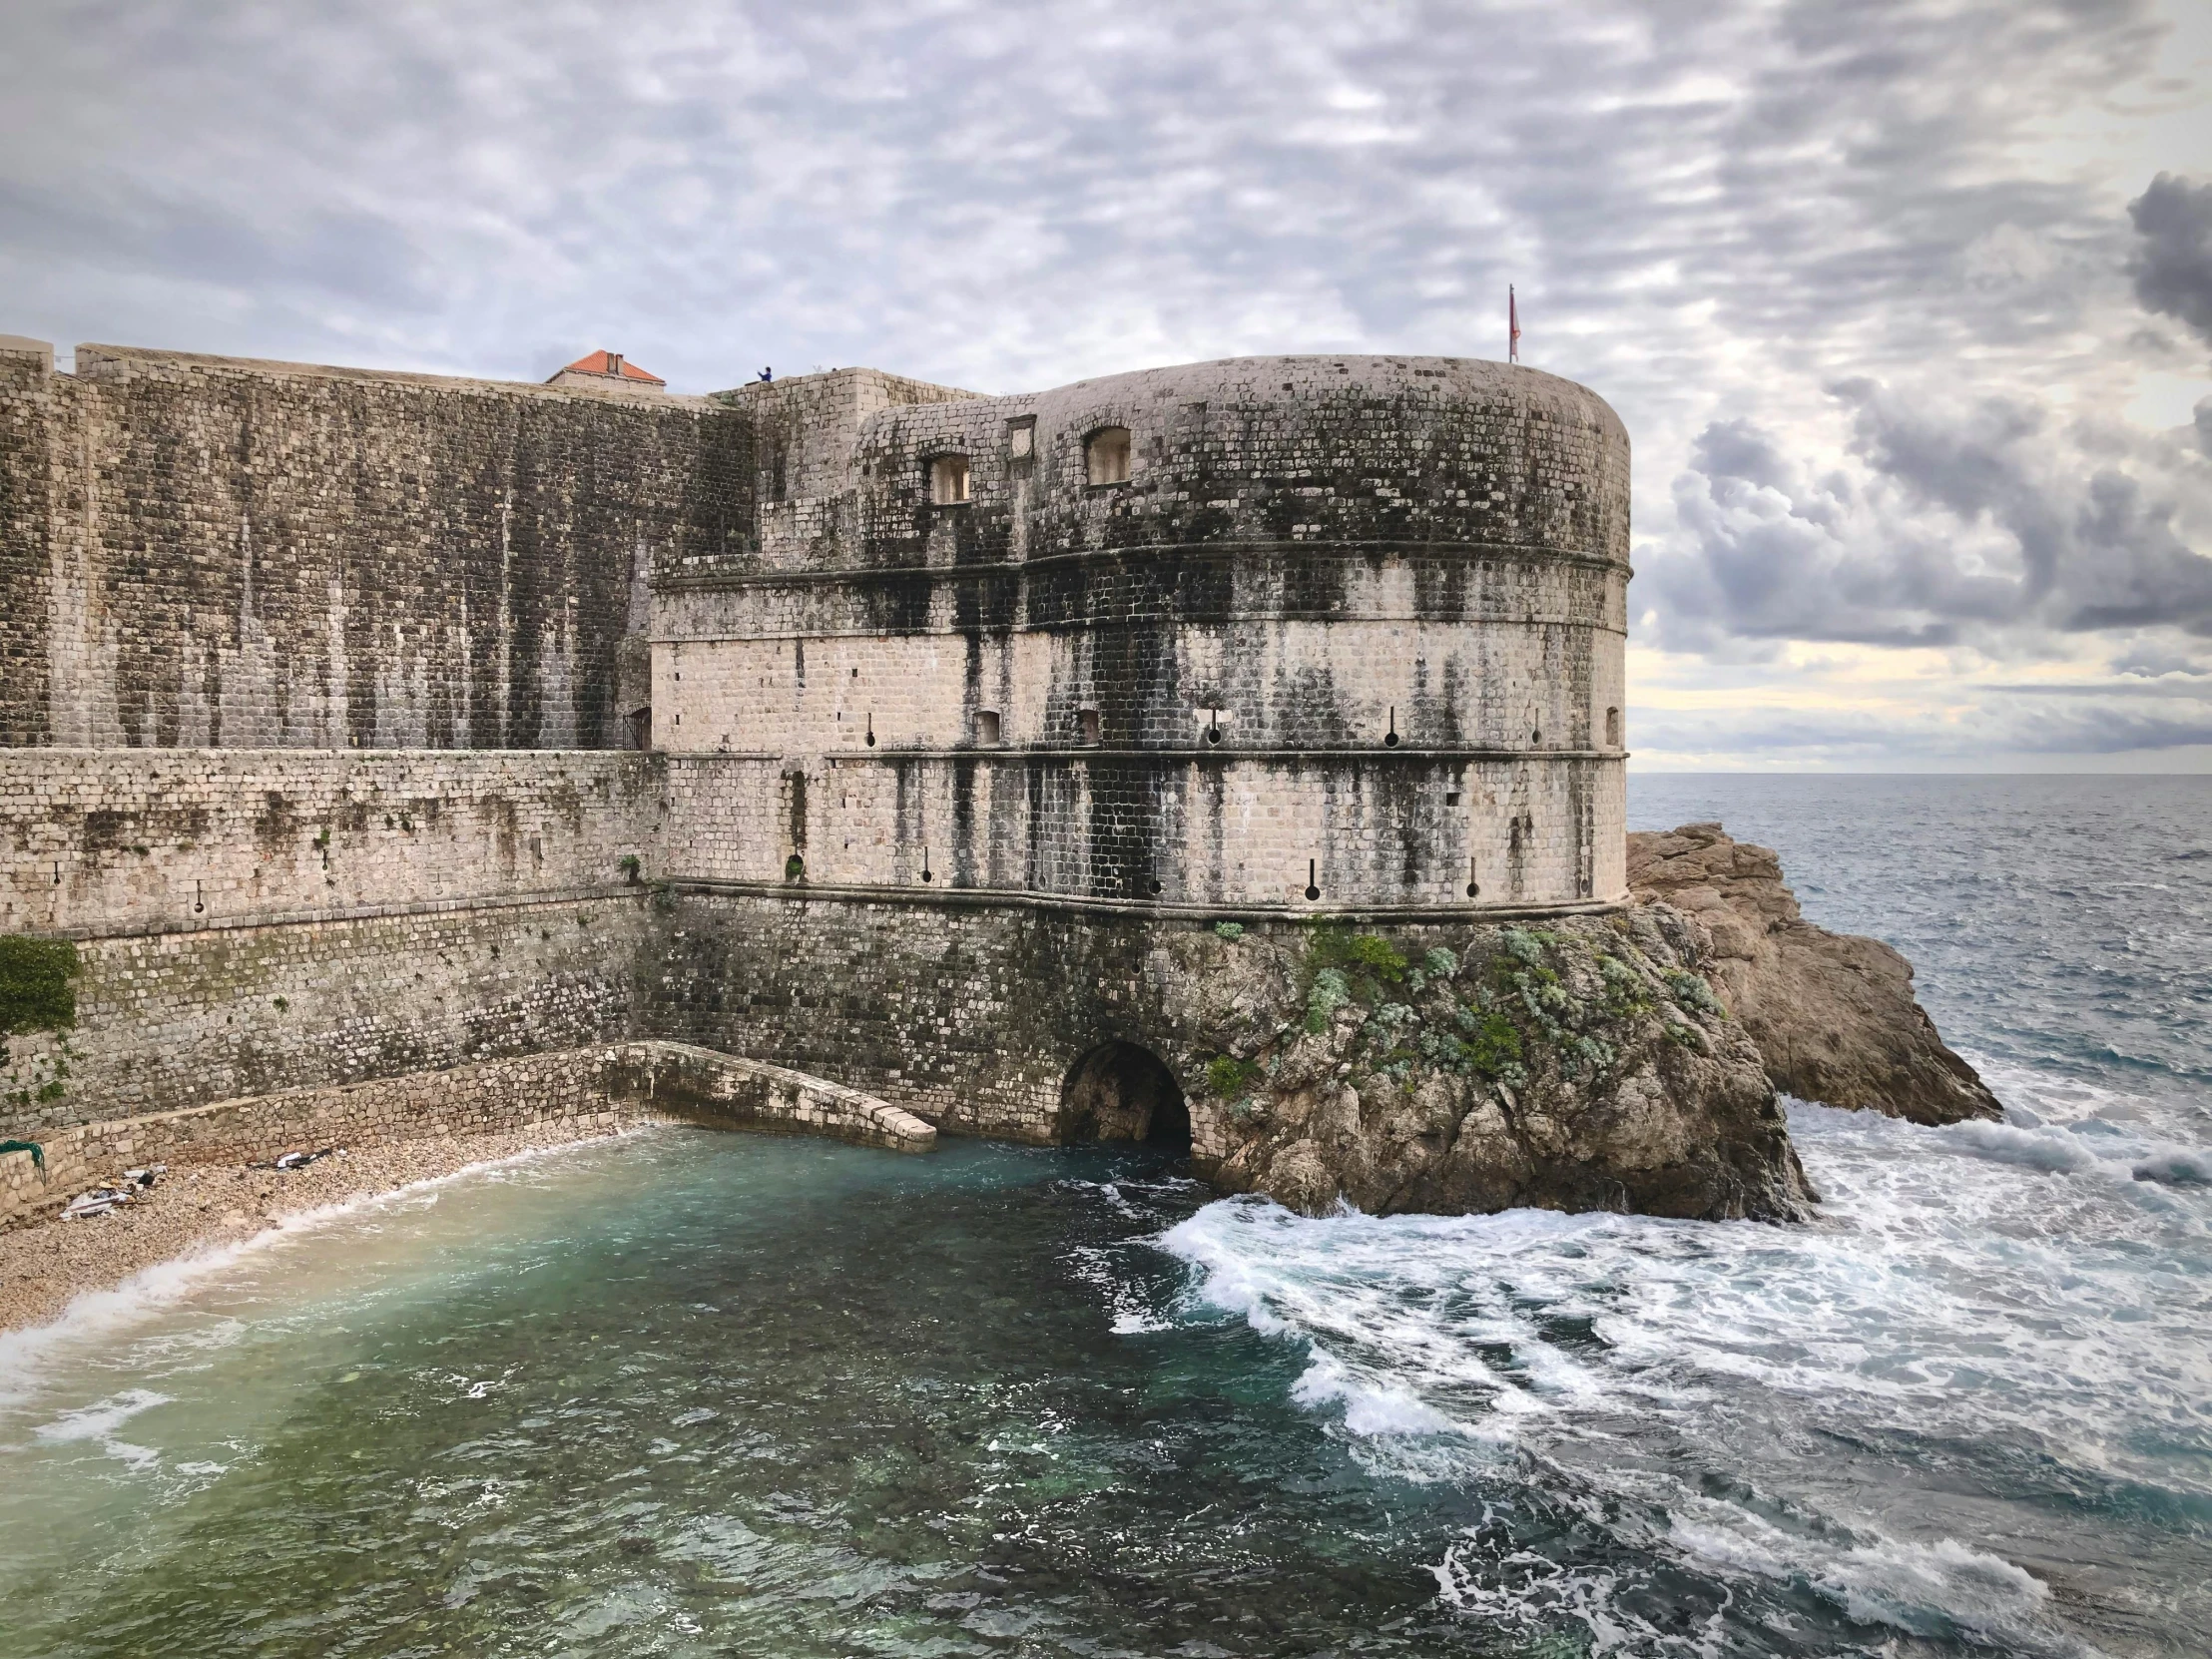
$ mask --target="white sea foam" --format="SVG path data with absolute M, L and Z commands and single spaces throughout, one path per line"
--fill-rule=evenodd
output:
M 2015 1562 L 1930 1527 L 1905 1490 L 1892 1510 L 1877 1478 L 1847 1502 L 1825 1488 L 1790 1497 L 1806 1435 L 1952 1447 L 2003 1442 L 2084 1480 L 2164 1490 L 2183 1503 L 2210 1497 L 2212 1270 L 2205 1194 L 2149 1189 L 2133 1172 L 2176 1121 L 2113 1093 L 2067 1084 L 2041 1089 L 2019 1121 L 1930 1129 L 1877 1116 L 1792 1106 L 1793 1135 L 1827 1205 L 1812 1226 L 1777 1228 L 1515 1211 L 1489 1217 L 1302 1218 L 1252 1199 L 1211 1204 L 1160 1240 L 1195 1269 L 1194 1304 L 1307 1348 L 1295 1398 L 1338 1423 L 1356 1457 L 1394 1476 L 1510 1489 L 1593 1518 L 1630 1561 L 1641 1551 L 1721 1581 L 1818 1595 L 1856 1622 L 2041 1654 L 2086 1651 L 2053 1623 L 2044 1586 Z M 1494 1617 L 1509 1604 L 1537 1620 L 1573 1617 L 1606 1652 L 1700 1652 L 1712 1633 L 1656 1628 L 1630 1609 L 1622 1565 L 1516 1552 L 1509 1533 L 1477 1526 L 1436 1568 L 1446 1599 Z M 1686 1458 L 1706 1480 L 1664 1472 Z
M 75 1409 L 62 1411 L 53 1419 L 32 1429 L 35 1438 L 52 1443 L 93 1441 L 107 1454 L 136 1468 L 148 1467 L 160 1458 L 156 1450 L 119 1439 L 114 1431 L 145 1410 L 171 1402 L 172 1396 L 146 1388 L 132 1388 Z
M 1111 1331 L 1118 1336 L 1137 1337 L 1169 1329 L 1174 1322 L 1160 1308 L 1154 1290 L 1131 1274 L 1130 1248 L 1121 1244 L 1113 1247 L 1077 1246 L 1062 1257 L 1075 1277 L 1094 1288 L 1108 1312 Z M 1167 1177 L 1148 1180 L 1120 1179 L 1097 1181 L 1069 1180 L 1062 1186 L 1097 1195 L 1118 1214 L 1140 1222 L 1161 1220 L 1158 1199 L 1183 1194 L 1197 1185 L 1185 1177 Z

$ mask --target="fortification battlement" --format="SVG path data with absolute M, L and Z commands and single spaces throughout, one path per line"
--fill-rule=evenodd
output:
M 0 743 L 156 749 L 655 749 L 675 761 L 655 861 L 671 877 L 867 898 L 939 895 L 1285 913 L 1600 905 L 1620 897 L 1629 443 L 1613 411 L 1582 386 L 1521 367 L 1430 356 L 1285 356 L 1180 365 L 999 398 L 857 368 L 686 397 L 620 383 L 520 384 L 83 345 L 76 375 L 56 374 L 39 342 L 0 343 Z
M 1177 1029 L 1203 987 L 1184 971 L 1247 925 L 1354 917 L 1456 949 L 1469 924 L 1606 907 L 1623 899 L 1628 441 L 1611 409 L 1581 386 L 1519 367 L 1432 357 L 1279 356 L 1161 368 L 1001 398 L 858 368 L 681 397 L 596 351 L 548 386 L 85 346 L 66 375 L 39 341 L 0 341 L 0 931 L 67 936 L 80 964 L 74 1030 L 14 1036 L 0 1068 L 0 1126 L 15 1130 L 663 1035 L 856 1081 L 947 1126 L 1045 1139 L 1096 1132 L 1080 1080 L 1131 1043 L 1167 1054 L 1189 1092 L 1228 1027 Z
M 778 854 L 788 876 L 858 893 L 944 884 L 1025 895 L 1205 906 L 1410 910 L 1618 899 L 1629 444 L 1617 416 L 1586 388 L 1528 369 L 1446 358 L 1307 356 L 1226 360 L 1101 378 L 1029 396 L 979 398 L 862 372 L 757 392 L 758 535 L 655 572 L 653 745 L 685 756 L 781 756 Z
M 386 369 L 254 358 L 82 341 L 74 349 L 74 368 L 64 378 L 118 384 L 135 377 L 186 383 L 194 377 L 230 377 L 256 381 L 303 379 L 412 387 L 437 393 L 532 397 L 558 400 L 574 396 L 635 398 L 702 409 L 717 401 L 708 397 L 667 393 L 650 380 L 627 383 L 618 378 L 574 376 L 541 383 Z M 38 374 L 56 375 L 54 345 L 27 336 L 0 334 L 0 357 L 38 358 Z
M 765 517 L 758 547 L 723 551 L 731 568 L 821 570 L 993 563 L 1090 550 L 1300 544 L 1423 548 L 1438 556 L 1480 547 L 1626 564 L 1628 436 L 1610 407 L 1584 387 L 1537 370 L 1468 359 L 1353 355 L 1230 359 L 1091 379 L 1036 394 L 990 398 L 856 369 L 717 394 L 747 407 L 759 423 L 760 499 L 788 510 Z

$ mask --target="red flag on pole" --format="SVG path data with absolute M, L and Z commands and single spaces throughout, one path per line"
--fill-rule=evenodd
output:
M 1509 323 L 1508 358 L 1509 362 L 1518 363 L 1518 343 L 1521 331 L 1517 319 L 1517 300 L 1515 296 L 1513 286 L 1509 283 L 1508 298 Z

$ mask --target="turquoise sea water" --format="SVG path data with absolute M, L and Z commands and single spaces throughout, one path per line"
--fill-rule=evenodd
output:
M 483 1171 L 333 1217 L 81 1307 L 57 1330 L 0 1341 L 0 1650 L 10 1654 L 2202 1654 L 2212 1624 L 2212 782 L 2147 780 L 1652 779 L 1633 787 L 1640 827 L 1712 818 L 1780 847 L 1814 919 L 1890 937 L 1917 960 L 1928 1005 L 2007 1102 L 2007 1122 L 1939 1130 L 1798 1106 L 1791 1122 L 1825 1213 L 1802 1229 L 1554 1216 L 1303 1220 L 1250 1201 L 1213 1201 L 1153 1155 L 951 1144 L 924 1160 L 789 1139 L 663 1130 Z

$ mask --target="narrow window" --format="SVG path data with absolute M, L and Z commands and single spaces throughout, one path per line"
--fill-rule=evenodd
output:
M 1606 747 L 1614 749 L 1621 747 L 1622 737 L 1621 710 L 1617 707 L 1607 708 L 1605 720 Z
M 976 716 L 976 740 L 979 746 L 994 747 L 1000 743 L 1001 726 L 999 712 L 992 710 L 980 710 Z
M 1101 723 L 1100 712 L 1096 709 L 1080 709 L 1077 716 L 1080 743 L 1086 746 L 1098 746 L 1101 742 Z
M 931 500 L 936 505 L 965 504 L 969 499 L 969 462 L 965 455 L 941 455 L 931 461 Z
M 1127 482 L 1130 475 L 1131 440 L 1128 428 L 1115 426 L 1100 429 L 1092 433 L 1086 443 L 1087 478 L 1091 486 Z

